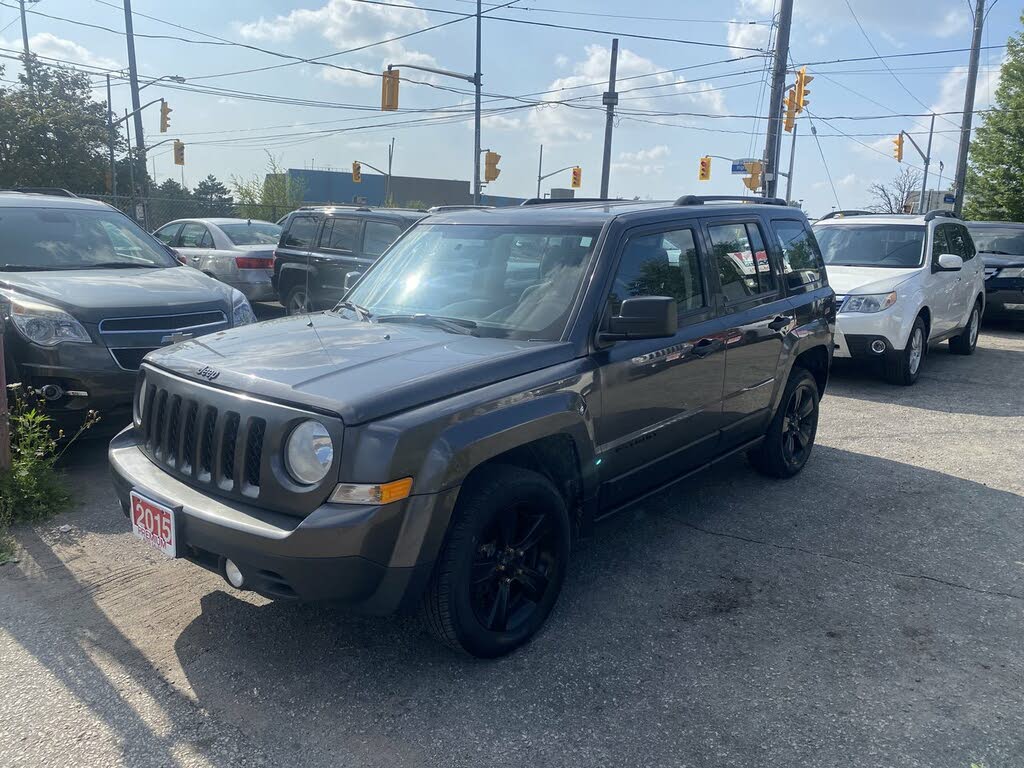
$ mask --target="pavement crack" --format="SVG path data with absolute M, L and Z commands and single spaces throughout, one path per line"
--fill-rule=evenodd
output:
M 928 581 L 952 588 L 964 590 L 979 594 L 1002 597 L 1024 602 L 1024 596 L 997 590 L 988 590 L 923 574 L 917 574 L 887 569 L 865 561 L 817 551 L 794 545 L 788 545 L 710 529 L 688 522 L 682 522 L 685 526 L 707 535 L 726 538 L 785 551 L 797 552 L 824 559 L 833 560 L 870 569 L 880 573 L 898 577 Z

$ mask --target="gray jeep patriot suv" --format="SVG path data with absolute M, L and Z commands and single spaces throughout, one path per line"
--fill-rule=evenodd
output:
M 438 214 L 416 225 L 383 254 L 333 310 L 280 319 L 148 354 L 139 374 L 132 425 L 112 441 L 109 454 L 117 494 L 136 534 L 162 551 L 218 571 L 232 586 L 275 598 L 339 600 L 373 613 L 419 608 L 430 631 L 442 640 L 475 656 L 498 657 L 526 641 L 543 625 L 561 590 L 573 537 L 627 504 L 736 452 L 745 451 L 756 468 L 775 477 L 793 476 L 811 453 L 832 353 L 835 304 L 815 239 L 802 212 L 777 201 L 683 197 L 675 203 L 617 202 L 562 203 Z

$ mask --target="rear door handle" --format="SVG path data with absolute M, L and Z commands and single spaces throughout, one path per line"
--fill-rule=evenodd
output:
M 696 356 L 702 358 L 718 350 L 723 346 L 722 342 L 716 339 L 708 338 L 704 338 L 697 342 L 692 348 L 691 353 Z
M 793 316 L 778 315 L 773 320 L 768 323 L 768 328 L 774 331 L 781 330 L 789 325 L 793 320 Z

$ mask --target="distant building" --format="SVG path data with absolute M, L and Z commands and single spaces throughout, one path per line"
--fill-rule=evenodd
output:
M 286 171 L 289 187 L 301 189 L 304 203 L 353 203 L 382 207 L 386 201 L 386 176 L 366 171 L 364 166 L 360 183 L 353 183 L 351 172 L 330 170 L 290 169 Z M 469 181 L 402 176 L 394 175 L 391 179 L 391 198 L 395 206 L 423 205 L 421 206 L 472 204 L 471 185 Z M 522 202 L 523 198 L 488 195 L 481 195 L 481 204 L 503 206 L 517 205 Z
M 950 191 L 940 190 L 928 190 L 925 200 L 925 211 L 936 210 L 953 210 L 954 193 Z M 920 191 L 911 191 L 908 196 L 906 207 L 910 209 L 906 212 L 915 213 L 919 211 L 919 203 L 921 196 Z

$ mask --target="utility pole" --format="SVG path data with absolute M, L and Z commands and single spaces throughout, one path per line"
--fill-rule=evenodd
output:
M 609 76 L 609 84 L 608 91 L 603 94 L 602 101 L 606 108 L 606 120 L 600 192 L 600 198 L 607 198 L 609 190 L 612 138 L 614 123 L 614 111 L 618 101 L 618 95 L 616 91 L 616 76 L 618 52 L 618 38 L 612 39 Z
M 481 138 L 481 100 L 482 76 L 481 71 L 482 55 L 481 40 L 482 18 L 482 0 L 477 0 L 476 7 L 476 64 L 474 80 L 475 88 L 475 98 L 474 155 L 473 166 L 474 170 L 473 199 L 475 206 L 480 204 L 481 187 L 480 172 Z
M 958 216 L 961 214 L 963 204 L 965 183 L 976 88 L 982 32 L 984 22 L 985 0 L 977 0 L 974 12 L 974 28 L 969 63 L 959 145 L 955 173 L 955 199 L 953 213 Z
M 780 6 L 779 25 L 776 37 L 776 44 L 766 137 L 765 158 L 764 193 L 766 197 L 775 197 L 777 192 L 781 149 L 781 137 L 784 107 L 783 101 L 788 57 L 793 5 L 793 0 L 781 0 Z
M 928 140 L 924 167 L 921 196 L 919 211 L 922 215 L 927 212 L 926 204 L 927 188 L 929 169 L 930 164 L 935 121 L 935 114 L 933 113 L 931 117 L 929 137 Z
M 788 172 L 787 176 L 786 193 L 785 199 L 788 204 L 792 200 L 792 188 L 794 167 L 796 140 L 798 123 L 794 123 L 792 132 L 791 147 Z
M 124 119 L 127 136 L 128 149 L 127 154 L 129 169 L 130 193 L 130 202 L 132 213 L 138 219 L 137 189 L 135 182 L 135 159 L 132 153 L 131 127 L 128 123 L 128 112 L 126 109 Z
M 111 192 L 116 208 L 117 188 L 117 180 L 115 154 L 115 144 L 116 136 L 113 123 L 111 83 L 109 73 L 106 77 L 107 105 L 107 118 L 109 153 L 109 160 L 111 179 Z
M 141 210 L 142 214 L 140 224 L 146 229 L 145 198 L 149 196 L 145 179 L 146 167 L 146 153 L 144 140 L 138 77 L 134 39 L 131 0 L 123 0 L 131 95 L 134 114 L 135 140 L 138 158 L 143 174 L 142 188 L 143 202 Z
M 541 195 L 541 187 L 543 168 L 543 145 L 540 145 L 538 168 L 537 187 L 536 198 L 540 199 Z
M 31 92 L 33 85 L 33 81 L 31 63 L 31 57 L 27 27 L 26 0 L 19 0 L 21 28 L 23 40 L 24 60 L 24 68 L 28 87 Z

